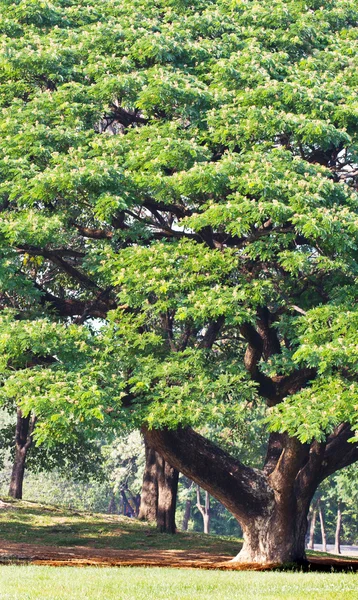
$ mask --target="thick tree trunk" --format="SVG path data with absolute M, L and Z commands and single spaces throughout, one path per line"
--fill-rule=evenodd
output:
M 161 455 L 154 450 L 145 442 L 146 463 L 144 473 L 140 507 L 139 512 L 139 519 L 157 523 L 157 528 L 164 533 L 175 533 L 176 529 L 175 521 L 175 517 L 177 493 L 179 472 L 167 463 Z
M 341 554 L 341 549 L 340 544 L 341 546 L 341 534 L 342 518 L 342 514 L 340 506 L 340 504 L 338 504 L 337 516 L 336 529 L 335 536 L 335 540 L 334 553 L 337 554 Z
M 157 453 L 149 447 L 145 441 L 145 468 L 143 478 L 139 515 L 138 519 L 150 522 L 155 522 L 156 520 L 158 505 L 158 488 L 157 465 Z
M 15 454 L 11 477 L 9 491 L 9 496 L 18 499 L 22 499 L 23 489 L 23 483 L 25 468 L 27 454 L 32 442 L 32 436 L 36 420 L 34 416 L 29 414 L 28 416 L 24 417 L 21 410 L 18 407 L 17 412 L 17 418 L 15 436 Z
M 25 468 L 26 456 L 27 452 L 25 448 L 17 448 L 16 446 L 14 461 L 11 476 L 9 491 L 9 496 L 10 496 L 16 499 L 22 499 L 23 491 L 23 483 Z
M 176 531 L 175 517 L 177 493 L 179 473 L 176 469 L 170 466 L 159 454 L 157 458 L 158 472 L 158 498 L 157 521 L 157 527 L 160 532 L 174 534 Z
M 321 530 L 322 550 L 323 552 L 327 552 L 327 541 L 326 534 L 324 516 L 324 514 L 321 503 L 319 500 L 318 508 L 319 512 L 320 526 Z
M 310 524 L 309 539 L 307 548 L 313 550 L 314 548 L 314 539 L 315 529 L 316 523 L 317 511 L 316 507 L 312 507 L 312 514 Z
M 244 524 L 241 523 L 243 530 L 244 543 L 241 551 L 234 560 L 238 562 L 249 563 L 272 564 L 278 564 L 291 563 L 302 564 L 306 562 L 305 555 L 305 538 L 307 526 L 307 518 L 304 512 L 300 514 L 292 515 L 276 506 L 270 516 L 255 519 Z

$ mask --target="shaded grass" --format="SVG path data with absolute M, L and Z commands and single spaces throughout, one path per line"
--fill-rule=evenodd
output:
M 212 536 L 196 533 L 178 532 L 175 536 L 157 533 L 155 527 L 134 519 L 116 515 L 96 514 L 74 511 L 61 508 L 21 501 L 5 501 L 12 506 L 0 510 L 0 538 L 7 541 L 56 546 L 85 546 L 89 548 L 103 548 L 123 550 L 166 550 L 190 550 L 233 556 L 237 554 L 241 545 L 238 539 L 219 536 Z
M 311 550 L 306 550 L 306 554 L 308 558 L 311 557 L 316 557 L 332 559 L 336 559 L 340 560 L 344 559 L 348 559 L 353 562 L 358 561 L 358 557 L 353 556 L 349 556 L 341 554 L 335 554 L 331 552 L 326 552 Z
M 233 572 L 190 570 L 178 570 L 162 568 L 101 568 L 91 567 L 82 569 L 67 567 L 6 566 L 0 568 L 0 600 L 166 600 L 257 600 L 278 600 L 282 598 L 286 600 L 337 600 L 358 600 L 358 575 L 346 574 L 255 572 Z

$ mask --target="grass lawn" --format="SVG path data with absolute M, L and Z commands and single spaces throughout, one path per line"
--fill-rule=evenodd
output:
M 22 501 L 10 501 L 6 499 L 9 508 L 0 510 L 0 538 L 7 541 L 56 546 L 85 546 L 95 548 L 102 548 L 124 550 L 156 550 L 193 550 L 215 554 L 234 556 L 238 553 L 242 542 L 238 539 L 218 536 L 209 536 L 198 533 L 179 532 L 174 536 L 157 533 L 155 527 L 123 516 L 103 514 L 96 514 L 72 511 L 61 508 L 43 505 Z
M 262 599 L 309 600 L 358 600 L 358 575 L 334 573 L 327 574 L 317 573 L 263 572 L 232 572 L 155 568 L 103 568 L 89 567 L 85 568 L 24 566 L 2 566 L 0 570 L 0 600 L 180 600 L 258 600 Z

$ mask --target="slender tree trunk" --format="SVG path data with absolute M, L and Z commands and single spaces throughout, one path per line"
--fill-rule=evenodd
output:
M 192 502 L 190 495 L 185 502 L 185 507 L 183 519 L 182 524 L 182 531 L 187 531 L 190 518 Z M 188 490 L 189 495 L 191 491 L 194 484 L 192 481 L 188 489 Z
M 122 497 L 123 501 L 123 514 L 124 514 L 129 517 L 136 517 L 137 515 L 137 509 L 136 504 L 133 497 L 131 493 L 127 490 L 122 489 L 121 492 Z M 130 497 L 127 496 L 127 492 L 128 494 Z
M 205 503 L 204 507 L 201 503 L 200 488 L 197 484 L 197 507 L 202 516 L 203 520 L 203 529 L 205 534 L 209 534 L 210 530 L 210 498 L 209 493 L 205 490 Z
M 192 502 L 191 499 L 187 499 L 185 503 L 185 507 L 184 512 L 182 523 L 182 528 L 181 526 L 182 531 L 187 531 L 189 523 L 191 511 L 191 506 Z
M 135 497 L 136 515 L 137 519 L 139 517 L 139 513 L 141 500 L 141 496 L 138 492 Z
M 337 554 L 341 554 L 341 534 L 342 518 L 342 514 L 340 506 L 340 504 L 338 504 L 337 516 L 336 529 L 335 536 L 335 540 L 334 553 Z
M 17 412 L 17 417 L 15 437 L 15 454 L 11 477 L 9 491 L 9 496 L 18 499 L 22 499 L 23 489 L 23 483 L 25 468 L 27 454 L 32 442 L 32 436 L 36 420 L 34 415 L 23 416 L 22 412 L 18 407 Z
M 107 511 L 109 514 L 113 514 L 115 513 L 117 509 L 116 504 L 114 493 L 112 493 L 111 496 Z
M 179 472 L 168 464 L 159 453 L 153 450 L 145 442 L 146 461 L 143 482 L 140 508 L 139 513 L 139 519 L 157 523 L 158 530 L 164 533 L 176 533 L 175 515 Z
M 320 526 L 321 530 L 322 548 L 323 552 L 327 552 L 327 542 L 325 526 L 324 515 L 323 509 L 321 503 L 321 501 L 319 501 L 318 508 L 319 512 Z
M 129 503 L 132 509 L 133 513 L 136 518 L 138 518 L 139 514 L 140 504 L 140 494 L 134 495 L 128 487 L 126 487 L 127 497 Z
M 309 540 L 307 548 L 313 550 L 314 548 L 314 538 L 316 522 L 317 512 L 316 506 L 312 506 L 312 514 L 310 523 Z

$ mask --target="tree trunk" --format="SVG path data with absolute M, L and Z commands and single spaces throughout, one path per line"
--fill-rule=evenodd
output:
M 335 540 L 334 553 L 337 554 L 341 554 L 341 546 L 340 548 L 341 540 L 340 541 L 341 534 L 342 518 L 342 514 L 340 506 L 340 504 L 338 504 L 337 516 L 336 529 L 335 536 Z
M 176 531 L 175 517 L 177 493 L 179 473 L 176 469 L 172 467 L 159 455 L 157 456 L 158 474 L 158 499 L 157 522 L 157 527 L 160 532 L 174 534 Z
M 205 534 L 209 534 L 210 530 L 210 498 L 209 493 L 205 490 L 205 503 L 204 507 L 201 503 L 200 488 L 197 484 L 197 507 L 202 516 L 203 520 L 203 529 Z
M 233 561 L 244 563 L 277 564 L 286 564 L 291 563 L 302 564 L 306 562 L 305 553 L 305 538 L 307 526 L 307 516 L 303 513 L 292 516 L 280 507 L 275 507 L 271 515 L 249 521 L 244 524 L 242 523 L 244 542 L 242 549 Z
M 310 525 L 310 529 L 308 546 L 307 547 L 312 550 L 314 549 L 314 538 L 316 521 L 317 511 L 316 506 L 315 506 L 313 507 L 312 508 L 312 513 Z
M 145 440 L 145 468 L 143 478 L 140 506 L 138 519 L 150 522 L 155 522 L 156 520 L 158 505 L 158 488 L 157 465 L 157 453 L 149 447 Z
M 133 515 L 138 519 L 140 506 L 141 498 L 139 494 L 134 495 L 128 487 L 126 487 L 127 497 L 129 503 L 133 511 Z
M 219 500 L 237 519 L 243 531 L 244 543 L 241 551 L 234 560 L 243 563 L 278 564 L 306 562 L 305 551 L 305 539 L 307 528 L 307 516 L 311 500 L 322 478 L 322 463 L 326 445 L 315 442 L 310 446 L 285 435 L 273 435 L 274 444 L 269 444 L 265 467 L 261 470 L 249 468 L 191 429 L 187 428 L 175 430 L 144 430 L 148 443 L 173 466 Z
M 23 416 L 22 412 L 18 407 L 17 412 L 17 418 L 15 436 L 15 454 L 11 477 L 9 491 L 9 496 L 10 496 L 16 499 L 22 499 L 23 489 L 23 483 L 25 468 L 27 454 L 32 442 L 32 436 L 36 420 L 34 415 Z
M 327 541 L 325 527 L 324 514 L 320 500 L 318 505 L 320 524 L 321 532 L 322 546 L 322 550 L 323 552 L 327 552 Z
M 185 503 L 185 507 L 183 519 L 182 524 L 182 531 L 187 531 L 190 518 L 192 501 L 191 497 L 189 496 L 186 501 Z M 190 495 L 190 493 L 194 484 L 191 481 L 188 491 Z
M 187 499 L 185 503 L 185 508 L 182 523 L 182 528 L 181 526 L 182 531 L 187 531 L 190 518 L 191 510 L 191 506 L 192 502 L 191 499 Z
M 176 529 L 175 520 L 176 503 L 179 472 L 168 464 L 161 455 L 154 450 L 150 448 L 145 440 L 145 450 L 146 460 L 139 513 L 139 519 L 157 523 L 158 530 L 164 533 L 175 533 Z
M 112 493 L 111 496 L 107 511 L 109 514 L 113 514 L 116 513 L 117 507 L 116 508 L 116 503 L 114 493 Z

